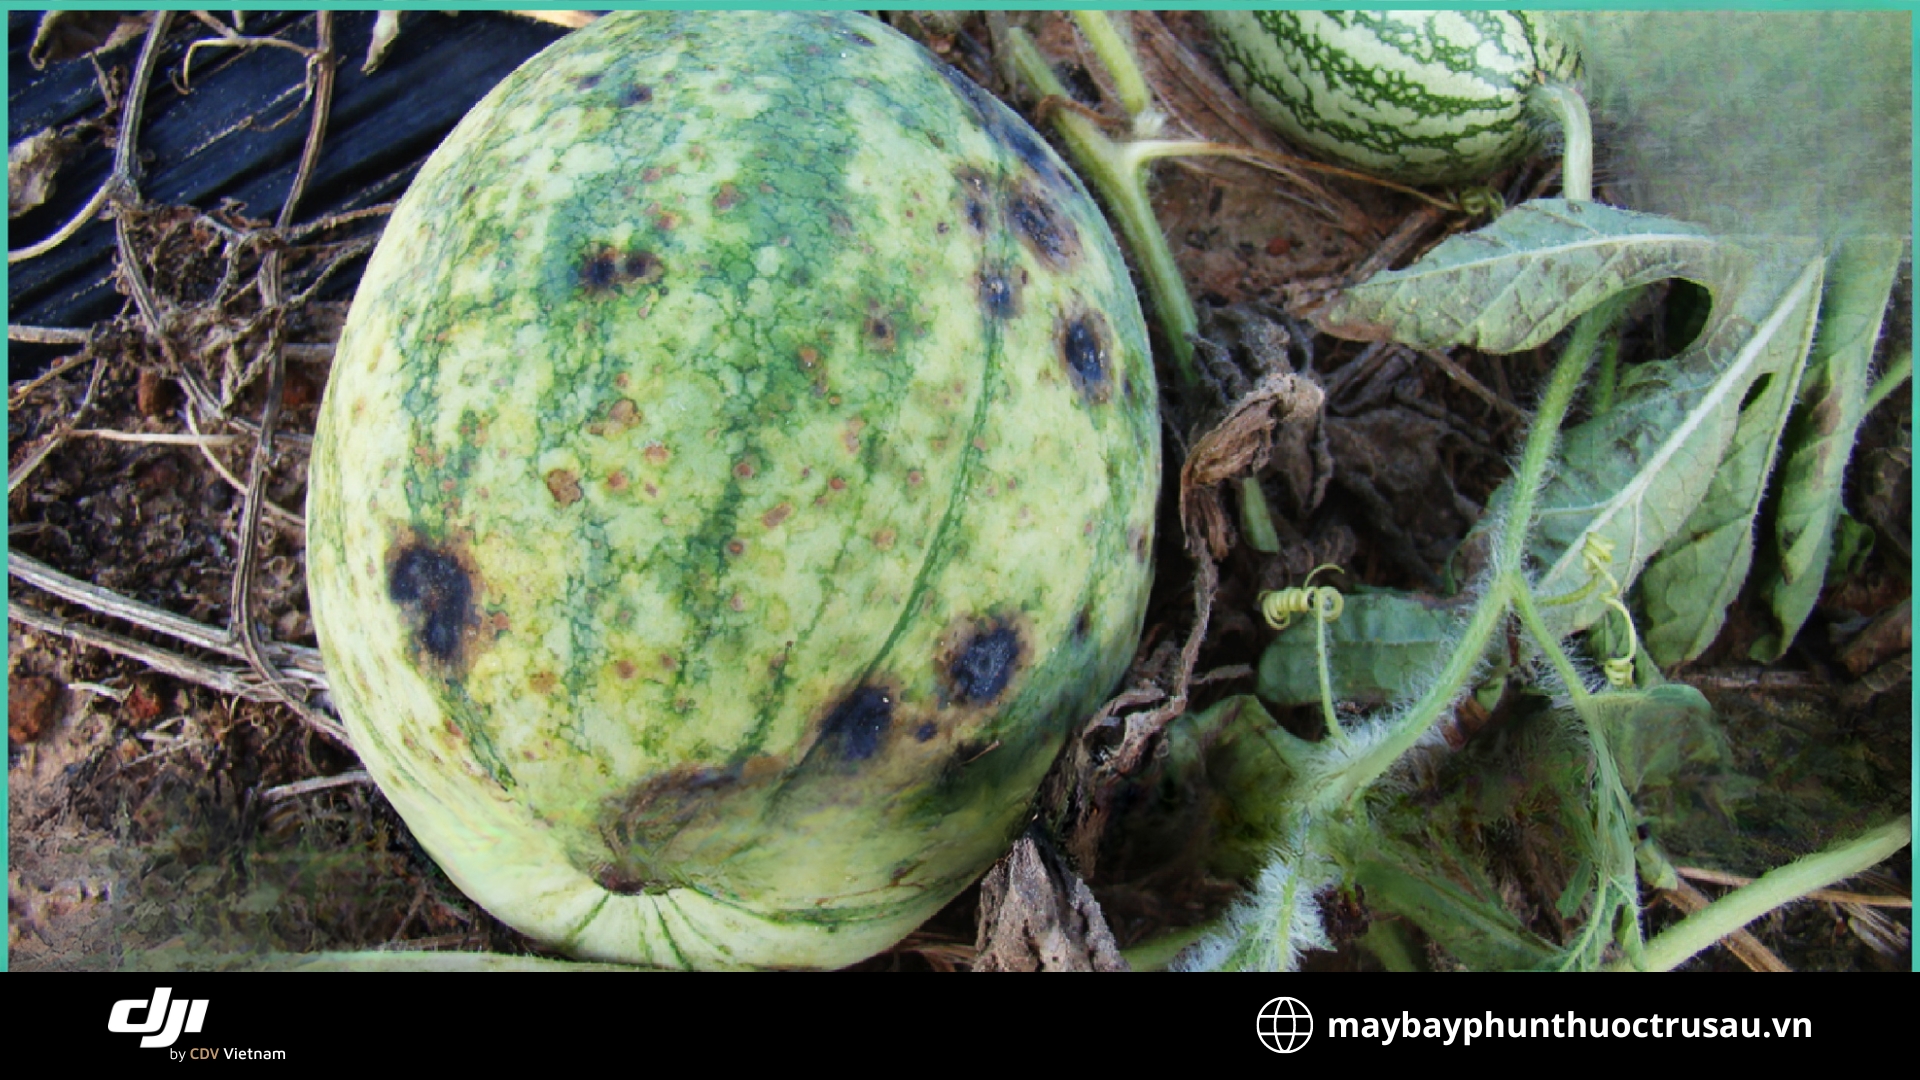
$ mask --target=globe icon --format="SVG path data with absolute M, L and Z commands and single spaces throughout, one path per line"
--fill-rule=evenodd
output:
M 1305 1046 L 1313 1034 L 1313 1016 L 1305 1005 L 1292 997 L 1281 996 L 1266 1002 L 1259 1011 L 1257 1031 L 1260 1041 L 1271 1051 L 1283 1054 L 1292 1053 Z

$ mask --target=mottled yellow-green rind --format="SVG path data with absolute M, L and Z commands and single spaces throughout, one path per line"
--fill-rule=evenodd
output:
M 378 784 L 454 881 L 507 923 L 583 957 L 667 966 L 832 967 L 889 946 L 958 892 L 1003 850 L 1066 732 L 1095 708 L 1129 661 L 1146 602 L 1159 458 L 1156 394 L 1141 315 L 1112 236 L 1079 182 L 1020 120 L 889 29 L 857 15 L 671 12 L 609 16 L 530 61 L 479 104 L 420 173 L 370 262 L 338 351 L 316 438 L 308 508 L 310 593 L 334 696 Z M 971 700 L 953 673 L 956 654 L 984 640 L 1019 642 L 1012 677 L 990 700 Z M 469 585 L 470 605 L 401 595 L 396 567 L 409 551 Z M 1071 327 L 1101 347 L 1105 379 L 1077 375 L 1063 343 Z M 885 697 L 889 722 L 828 729 L 837 708 Z

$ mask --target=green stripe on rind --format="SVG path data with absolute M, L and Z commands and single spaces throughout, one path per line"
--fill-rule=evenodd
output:
M 1448 183 L 1474 179 L 1518 159 L 1535 144 L 1526 113 L 1526 94 L 1538 79 L 1564 80 L 1578 76 L 1578 57 L 1537 17 L 1524 12 L 1239 11 L 1210 13 L 1217 49 L 1228 75 L 1261 115 L 1292 139 L 1309 148 L 1383 175 L 1415 183 Z

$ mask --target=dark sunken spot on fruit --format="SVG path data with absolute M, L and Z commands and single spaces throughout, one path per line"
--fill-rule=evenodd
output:
M 867 321 L 866 332 L 869 338 L 878 346 L 883 349 L 891 348 L 894 342 L 894 329 L 891 321 L 883 316 L 874 316 Z
M 1025 187 L 1012 196 L 1007 205 L 1007 217 L 1015 232 L 1042 263 L 1054 269 L 1061 269 L 1071 264 L 1079 253 L 1080 246 L 1076 228 L 1049 199 L 1031 187 Z
M 473 584 L 468 573 L 455 556 L 420 543 L 405 545 L 392 560 L 389 575 L 389 596 L 406 611 L 419 649 L 436 662 L 447 667 L 459 667 L 467 627 L 472 623 Z
M 979 293 L 982 304 L 989 316 L 998 319 L 1010 319 L 1018 313 L 1017 290 L 1010 278 L 999 270 L 986 269 L 981 272 L 979 280 Z
M 1083 607 L 1078 613 L 1073 624 L 1072 633 L 1075 639 L 1083 642 L 1089 636 L 1091 628 L 1091 607 Z
M 953 660 L 948 671 L 954 700 L 963 703 L 988 704 L 998 699 L 1009 683 L 1018 665 L 1022 649 L 1017 630 L 1006 624 L 997 622 L 973 635 L 963 646 Z
M 618 284 L 619 278 L 617 262 L 609 251 L 597 251 L 590 254 L 582 265 L 580 273 L 581 284 L 590 294 L 610 291 Z
M 974 168 L 962 168 L 955 174 L 960 186 L 963 215 L 971 228 L 977 233 L 985 233 L 988 221 L 987 203 L 989 196 L 989 185 L 984 174 Z
M 1087 312 L 1068 319 L 1059 332 L 1060 355 L 1074 385 L 1090 403 L 1103 403 L 1111 396 L 1104 319 L 1097 313 Z
M 1012 148 L 1017 155 L 1047 183 L 1058 183 L 1058 177 L 1055 171 L 1052 157 L 1044 143 L 1024 124 L 1003 122 L 997 126 L 997 133 L 1005 144 Z
M 916 729 L 914 734 L 917 741 L 924 742 L 930 741 L 938 732 L 937 726 L 931 722 L 924 722 Z
M 957 70 L 941 62 L 935 66 L 973 111 L 985 132 L 998 142 L 1012 150 L 1047 186 L 1060 186 L 1066 179 L 1055 166 L 1048 148 L 1019 117 Z
M 634 249 L 622 252 L 607 244 L 596 244 L 587 251 L 579 266 L 578 279 L 582 289 L 589 297 L 603 297 L 629 284 L 650 284 L 662 278 L 663 268 L 660 258 L 645 249 Z
M 653 90 L 649 85 L 634 84 L 628 86 L 622 93 L 619 100 L 621 105 L 629 107 L 650 103 L 653 98 Z
M 658 258 L 650 252 L 643 250 L 634 250 L 626 253 L 623 257 L 621 265 L 622 272 L 628 280 L 647 284 L 659 277 L 662 271 Z
M 823 725 L 822 740 L 832 745 L 844 760 L 866 760 L 877 751 L 892 722 L 893 700 L 887 690 L 879 686 L 863 685 L 852 692 L 833 709 Z

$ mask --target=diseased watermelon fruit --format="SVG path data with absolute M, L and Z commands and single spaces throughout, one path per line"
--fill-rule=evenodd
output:
M 608 16 L 541 53 L 482 100 L 420 172 L 370 262 L 338 349 L 313 450 L 308 508 L 310 596 L 335 699 L 372 776 L 458 885 L 510 925 L 579 956 L 673 967 L 833 967 L 887 948 L 954 896 L 1004 850 L 1067 732 L 1094 710 L 1128 665 L 1144 614 L 1160 464 L 1155 383 L 1139 308 L 1113 237 L 1080 182 L 1019 117 L 899 34 L 855 14 L 639 12 Z
M 1527 113 L 1527 94 L 1542 81 L 1577 78 L 1580 59 L 1546 15 L 1518 11 L 1239 11 L 1209 12 L 1217 51 L 1230 80 L 1262 117 L 1302 146 L 1377 174 L 1414 183 L 1454 183 L 1474 180 L 1516 161 L 1537 144 Z

